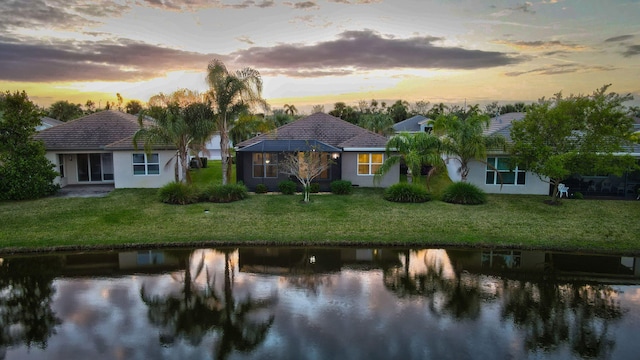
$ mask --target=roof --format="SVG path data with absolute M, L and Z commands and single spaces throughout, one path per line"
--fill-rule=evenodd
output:
M 332 146 L 316 140 L 263 140 L 259 142 L 242 148 L 236 151 L 257 152 L 291 152 L 315 150 L 322 152 L 340 152 L 341 149 Z
M 402 131 L 411 132 L 421 132 L 421 125 L 426 121 L 430 119 L 426 117 L 421 115 L 417 115 L 410 118 L 397 123 L 393 125 L 394 132 L 404 132 Z
M 510 133 L 511 123 L 514 121 L 525 119 L 524 118 L 526 114 L 523 112 L 513 112 L 500 115 L 490 119 L 489 126 L 484 130 L 483 135 L 502 135 L 507 141 L 511 141 Z
M 300 140 L 307 141 L 316 140 L 327 145 L 343 149 L 346 148 L 385 148 L 388 139 L 383 136 L 355 125 L 333 116 L 319 112 L 280 127 L 272 131 L 241 142 L 237 144 L 237 148 L 243 148 L 265 140 Z
M 45 129 L 50 128 L 57 125 L 63 124 L 64 122 L 53 118 L 47 117 L 46 116 L 41 118 L 41 124 L 36 127 L 36 131 L 41 131 Z
M 43 141 L 47 150 L 102 150 L 108 145 L 131 136 L 139 129 L 138 120 L 136 116 L 124 113 L 114 110 L 103 110 L 44 130 L 35 135 L 34 138 Z

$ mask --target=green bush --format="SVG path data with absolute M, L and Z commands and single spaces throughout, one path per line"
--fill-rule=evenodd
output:
M 246 187 L 242 184 L 227 184 L 225 185 L 208 185 L 202 190 L 200 198 L 204 201 L 219 203 L 225 203 L 237 201 L 245 199 L 248 195 L 248 191 Z
M 420 203 L 425 202 L 430 200 L 431 198 L 429 194 L 425 188 L 419 185 L 415 184 L 402 182 L 393 185 L 386 189 L 384 193 L 384 199 L 390 201 L 394 202 L 411 203 Z
M 580 192 L 576 192 L 574 193 L 573 194 L 573 198 L 576 199 L 580 200 L 584 199 L 584 197 L 582 193 Z
M 165 185 L 159 189 L 158 194 L 160 201 L 164 203 L 173 204 L 183 205 L 197 203 L 199 199 L 199 194 L 195 187 L 181 182 L 172 182 Z
M 469 205 L 486 204 L 486 195 L 484 191 L 472 184 L 465 182 L 455 182 L 447 187 L 444 191 L 442 196 L 442 200 L 449 203 Z
M 320 184 L 318 183 L 311 183 L 310 186 L 310 193 L 319 193 L 320 191 Z
M 257 186 L 256 184 L 256 188 L 255 192 L 259 194 L 263 194 L 268 192 L 268 189 L 266 185 L 262 184 L 258 184 Z
M 285 195 L 291 195 L 295 194 L 297 188 L 297 184 L 294 182 L 290 180 L 285 180 L 287 181 L 283 181 L 278 184 L 278 188 L 281 193 Z
M 337 180 L 332 182 L 331 181 L 330 187 L 331 191 L 333 194 L 342 195 L 347 195 L 352 193 L 352 184 L 350 181 L 344 180 Z

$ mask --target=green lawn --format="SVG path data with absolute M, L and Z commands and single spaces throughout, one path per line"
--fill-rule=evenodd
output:
M 573 250 L 640 254 L 640 201 L 566 200 L 559 206 L 544 205 L 545 196 L 488 195 L 488 204 L 477 206 L 459 206 L 435 200 L 421 204 L 398 204 L 382 200 L 382 189 L 358 189 L 350 196 L 312 195 L 312 204 L 302 204 L 300 196 L 268 195 L 252 195 L 246 200 L 228 204 L 203 203 L 185 206 L 167 205 L 156 200 L 156 189 L 120 189 L 103 198 L 48 198 L 31 201 L 0 203 L 0 251 L 39 250 L 59 247 L 80 248 L 96 246 L 108 247 L 166 245 L 241 245 L 246 244 L 396 246 L 476 246 L 558 250 Z

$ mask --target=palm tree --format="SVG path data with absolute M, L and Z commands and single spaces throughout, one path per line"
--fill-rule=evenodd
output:
M 364 128 L 377 133 L 381 135 L 388 135 L 393 133 L 393 129 L 394 121 L 389 115 L 381 113 L 368 113 L 360 116 L 358 123 L 358 125 Z
M 134 135 L 133 141 L 136 148 L 139 140 L 143 140 L 145 152 L 149 154 L 154 146 L 161 144 L 171 144 L 176 147 L 175 182 L 182 180 L 190 184 L 191 180 L 188 171 L 188 156 L 190 150 L 201 148 L 206 140 L 213 133 L 212 113 L 208 104 L 195 103 L 183 108 L 176 103 L 172 103 L 165 107 L 154 106 L 147 110 L 143 110 L 139 115 L 138 120 L 140 128 Z
M 230 124 L 242 113 L 247 111 L 254 105 L 260 104 L 266 107 L 266 102 L 261 96 L 263 83 L 258 71 L 248 67 L 233 73 L 229 72 L 223 62 L 215 58 L 208 66 L 207 71 L 207 79 L 210 89 L 208 94 L 213 104 L 216 115 L 216 125 L 220 135 L 220 140 L 222 163 L 222 181 L 223 185 L 228 183 L 230 178 L 229 133 Z
M 440 153 L 440 141 L 436 136 L 426 133 L 420 133 L 412 134 L 404 132 L 392 137 L 387 143 L 386 148 L 386 159 L 378 171 L 375 176 L 376 181 L 379 181 L 380 177 L 386 173 L 396 164 L 403 160 L 406 164 L 410 173 L 419 178 L 420 177 L 422 165 L 432 165 L 434 169 L 441 166 L 442 160 Z M 427 186 L 429 178 L 430 173 L 427 178 Z
M 476 160 L 486 164 L 486 156 L 488 148 L 503 148 L 507 145 L 504 137 L 497 135 L 488 136 L 483 134 L 484 129 L 489 125 L 490 119 L 488 115 L 482 115 L 477 107 L 470 107 L 470 111 L 466 113 L 466 117 L 462 118 L 452 113 L 438 116 L 433 123 L 434 131 L 441 136 L 442 149 L 445 154 L 450 155 L 449 160 L 454 160 L 460 163 L 459 171 L 463 182 L 466 181 L 469 171 L 469 165 L 472 160 Z
M 289 105 L 290 104 L 285 104 L 284 106 L 284 110 L 285 114 L 292 116 L 296 115 L 298 112 L 297 108 L 293 104 Z

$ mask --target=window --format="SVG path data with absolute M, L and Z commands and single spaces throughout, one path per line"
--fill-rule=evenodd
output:
M 357 165 L 358 165 L 358 175 L 374 175 L 381 166 L 383 162 L 383 153 L 359 153 Z
M 313 152 L 309 161 L 313 164 L 317 165 L 317 168 L 322 167 L 325 169 L 315 178 L 318 179 L 330 179 L 330 170 L 331 166 L 329 162 L 330 154 L 323 152 L 321 153 Z M 300 169 L 299 172 L 303 177 L 306 176 L 306 166 L 304 157 L 306 153 L 302 152 L 298 152 L 298 157 L 300 165 Z
M 60 177 L 63 178 L 65 177 L 64 168 L 64 156 L 63 154 L 59 154 L 58 156 L 59 170 Z
M 277 153 L 253 153 L 252 161 L 253 171 L 253 178 L 278 178 L 278 160 Z
M 513 166 L 510 163 L 510 159 L 505 157 L 490 157 L 487 159 L 486 176 L 486 184 L 491 185 L 500 185 L 501 183 L 507 185 L 525 185 L 526 172 L 522 169 L 519 169 L 517 165 Z M 497 176 L 499 172 L 500 176 Z
M 133 171 L 134 175 L 160 175 L 159 166 L 159 155 L 156 153 L 148 155 L 144 153 L 133 153 Z

